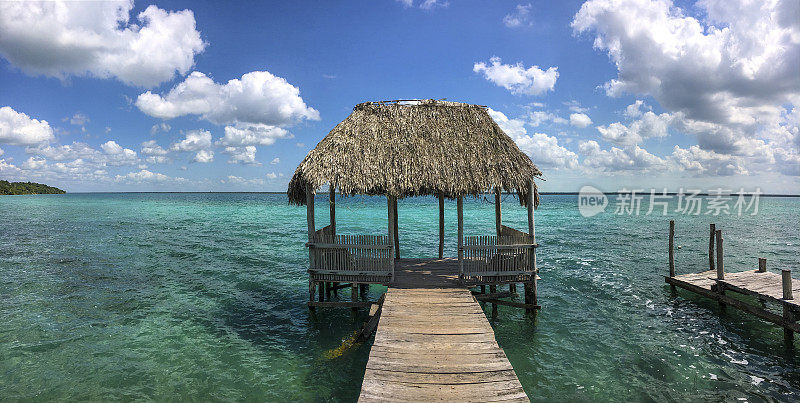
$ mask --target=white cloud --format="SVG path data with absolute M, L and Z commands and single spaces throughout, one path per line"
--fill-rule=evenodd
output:
M 163 164 L 169 162 L 170 160 L 167 156 L 169 151 L 163 148 L 154 140 L 150 140 L 142 143 L 141 146 L 141 152 L 145 157 L 145 161 L 152 164 Z
M 647 110 L 644 114 L 639 114 L 640 118 L 626 125 L 620 122 L 616 122 L 606 126 L 598 126 L 597 129 L 601 134 L 602 138 L 617 145 L 633 145 L 642 143 L 644 139 L 651 138 L 660 138 L 668 136 L 668 127 L 674 120 L 673 116 L 667 113 L 663 113 L 659 115 Z
M 697 137 L 699 149 L 711 152 L 729 157 L 741 157 L 727 170 L 707 169 L 703 172 L 744 172 L 743 164 L 750 166 L 773 160 L 778 166 L 762 166 L 766 170 L 792 172 L 791 162 L 797 154 L 798 146 L 793 141 L 797 123 L 787 118 L 800 102 L 800 77 L 797 66 L 800 55 L 800 8 L 796 0 L 751 1 L 739 0 L 722 1 L 714 0 L 700 1 L 685 10 L 675 6 L 671 0 L 593 0 L 585 2 L 573 19 L 572 26 L 576 33 L 594 33 L 594 48 L 607 52 L 618 69 L 618 76 L 604 85 L 607 95 L 615 96 L 627 93 L 652 96 L 672 116 L 671 127 Z M 645 110 L 643 102 L 638 101 L 626 109 L 625 115 L 630 118 L 654 117 L 653 113 Z M 637 142 L 636 136 L 625 136 L 625 129 L 608 133 L 607 137 L 628 144 Z M 774 158 L 775 153 L 786 152 L 787 158 Z M 702 17 L 692 17 L 689 11 L 697 11 Z
M 527 5 L 518 4 L 515 9 L 515 11 L 507 15 L 503 18 L 503 22 L 506 26 L 510 28 L 514 28 L 529 24 L 529 17 L 532 6 L 529 2 Z
M 422 0 L 417 3 L 419 8 L 427 10 L 433 9 L 439 7 L 444 8 L 449 6 L 449 2 L 440 0 Z M 415 0 L 395 0 L 400 3 L 405 7 L 409 8 L 414 6 Z
M 280 158 L 276 157 L 269 163 L 272 165 L 276 165 L 280 163 Z M 0 150 L 0 155 L 2 155 L 2 150 Z
M 558 144 L 557 138 L 553 136 L 549 136 L 543 133 L 536 133 L 532 136 L 527 135 L 527 131 L 524 126 L 525 122 L 519 119 L 509 119 L 504 113 L 490 109 L 489 107 L 488 112 L 492 118 L 503 130 L 507 134 L 512 138 L 520 149 L 528 155 L 534 163 L 541 168 L 563 168 L 574 169 L 579 166 L 577 155 L 573 152 Z
M 282 176 L 283 175 L 279 175 L 274 172 L 270 172 L 265 175 L 268 179 L 276 179 L 280 176 Z
M 193 160 L 194 162 L 203 163 L 208 163 L 213 161 L 214 157 L 214 152 L 210 150 L 200 150 L 195 156 Z
M 109 166 L 118 166 L 135 165 L 139 163 L 139 159 L 137 153 L 133 150 L 122 147 L 114 141 L 109 141 L 101 145 L 102 151 L 93 148 L 88 144 L 80 142 L 75 142 L 67 145 L 28 147 L 25 149 L 26 153 L 43 157 L 49 160 L 58 161 L 73 161 L 71 167 L 75 168 L 79 166 L 88 170 L 92 169 L 101 170 Z M 78 160 L 82 161 L 79 163 L 73 162 Z
M 205 130 L 196 130 L 187 132 L 184 139 L 171 145 L 170 150 L 175 151 L 196 152 L 202 150 L 206 150 L 212 148 L 212 137 L 211 133 Z
M 49 142 L 54 140 L 53 130 L 47 121 L 30 118 L 26 113 L 18 112 L 7 106 L 0 108 L 0 143 L 12 145 L 32 145 Z
M 482 73 L 486 79 L 510 91 L 512 94 L 537 95 L 553 90 L 559 74 L 556 67 L 551 67 L 546 70 L 542 70 L 537 65 L 526 69 L 520 62 L 514 65 L 502 64 L 500 57 L 491 57 L 489 66 L 483 62 L 474 63 L 473 71 L 477 73 Z
M 567 124 L 569 121 L 550 112 L 544 111 L 534 111 L 529 114 L 529 121 L 525 122 L 533 127 L 537 127 L 543 124 L 548 122 L 552 122 L 558 124 Z
M 251 179 L 247 179 L 239 176 L 230 175 L 223 179 L 219 181 L 224 184 L 243 185 L 263 185 L 266 183 L 265 180 L 256 178 Z
M 168 182 L 173 181 L 178 182 L 185 181 L 185 179 L 180 177 L 173 178 L 160 173 L 155 173 L 145 169 L 143 169 L 137 172 L 131 172 L 125 175 L 116 175 L 115 181 L 129 183 L 149 183 Z
M 570 111 L 576 113 L 582 113 L 584 114 L 590 110 L 586 107 L 582 107 L 579 101 L 575 100 L 571 100 L 569 101 L 563 102 L 563 105 L 567 106 Z
M 22 164 L 22 168 L 28 170 L 38 170 L 44 168 L 46 165 L 46 159 L 39 157 L 30 157 Z
M 256 161 L 255 156 L 257 150 L 255 146 L 234 147 L 225 147 L 224 152 L 230 155 L 230 160 L 229 158 L 228 163 L 237 163 L 247 165 L 262 165 Z
M 156 118 L 169 119 L 187 115 L 198 115 L 202 118 L 216 124 L 225 124 L 232 125 L 239 123 L 260 124 L 278 126 L 289 125 L 304 119 L 319 120 L 319 112 L 308 106 L 300 96 L 299 89 L 280 77 L 275 76 L 266 71 L 254 71 L 243 75 L 240 79 L 233 79 L 224 84 L 217 84 L 211 78 L 200 72 L 194 72 L 163 96 L 147 91 L 137 98 L 136 105 L 141 111 Z
M 741 158 L 704 150 L 697 146 L 692 146 L 687 149 L 683 149 L 676 145 L 670 158 L 675 164 L 677 168 L 699 176 L 703 175 L 728 176 L 738 174 L 743 175 L 748 173 Z
M 288 131 L 280 127 L 262 124 L 240 124 L 233 126 L 226 126 L 224 130 L 225 134 L 223 138 L 218 141 L 219 144 L 231 146 L 260 145 L 269 145 L 274 144 L 277 139 L 294 137 Z
M 658 168 L 665 168 L 667 164 L 665 160 L 650 153 L 638 146 L 629 146 L 622 149 L 613 146 L 610 150 L 602 150 L 596 141 L 591 140 L 579 143 L 579 152 L 584 156 L 583 161 L 584 166 L 597 169 L 604 172 L 636 171 L 640 172 Z
M 171 130 L 171 126 L 165 122 L 161 122 L 163 123 L 153 125 L 150 130 L 150 133 L 154 135 L 160 132 L 168 132 Z
M 189 10 L 170 12 L 151 5 L 137 15 L 136 21 L 131 21 L 130 11 L 134 8 L 132 0 L 116 0 L 99 2 L 64 1 L 18 2 L 0 2 L 0 54 L 13 64 L 30 74 L 41 74 L 63 79 L 70 75 L 89 75 L 100 78 L 114 77 L 127 84 L 146 87 L 152 87 L 173 78 L 176 73 L 184 74 L 194 65 L 194 56 L 204 50 L 205 46 L 197 30 L 193 13 Z
M 79 126 L 83 126 L 91 120 L 85 114 L 79 113 L 75 113 L 69 120 L 70 124 Z
M 572 113 L 569 118 L 570 124 L 575 127 L 584 128 L 592 124 L 592 121 L 589 116 L 583 113 Z

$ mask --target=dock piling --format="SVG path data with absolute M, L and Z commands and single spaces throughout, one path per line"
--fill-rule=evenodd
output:
M 714 247 L 715 245 L 714 240 L 716 231 L 715 224 L 711 222 L 710 226 L 709 247 L 708 253 L 709 263 L 709 270 L 715 270 L 714 257 Z
M 766 258 L 758 258 L 758 262 L 759 262 L 757 271 L 760 273 L 762 273 L 766 272 Z
M 674 277 L 676 273 L 675 272 L 674 246 L 675 224 L 674 220 L 670 220 L 669 225 L 669 248 L 668 252 L 669 256 L 669 271 L 670 277 Z
M 716 260 L 717 280 L 724 280 L 725 275 L 724 271 L 723 254 L 723 239 L 722 235 L 721 230 L 715 230 L 716 238 L 716 242 L 717 246 L 716 251 Z
M 783 300 L 793 300 L 791 270 L 789 269 L 782 269 L 782 288 Z M 790 306 L 784 302 L 782 307 L 783 309 L 783 317 L 786 322 L 793 322 L 794 316 Z M 793 336 L 794 332 L 790 329 L 784 328 L 784 340 L 789 345 L 793 344 Z

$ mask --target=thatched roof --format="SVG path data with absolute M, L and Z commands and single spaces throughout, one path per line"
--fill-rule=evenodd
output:
M 334 186 L 344 195 L 386 195 L 398 197 L 444 194 L 448 198 L 479 194 L 492 191 L 497 188 L 518 193 L 521 201 L 525 204 L 528 180 L 542 175 L 540 171 L 492 119 L 484 106 L 433 100 L 413 101 L 369 102 L 356 105 L 352 114 L 334 128 L 301 162 L 289 184 L 288 193 L 290 203 L 306 204 L 306 183 L 316 190 L 327 184 Z M 535 198 L 538 206 L 538 191 Z

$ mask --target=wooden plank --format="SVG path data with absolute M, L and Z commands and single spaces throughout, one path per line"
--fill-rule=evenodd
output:
M 367 364 L 359 401 L 492 401 L 515 400 L 527 401 L 527 397 L 506 356 L 495 340 L 494 333 L 481 308 L 467 288 L 398 288 L 391 286 L 387 292 L 381 311 L 381 317 Z

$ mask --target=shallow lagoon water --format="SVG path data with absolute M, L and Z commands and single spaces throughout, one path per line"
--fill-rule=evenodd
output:
M 305 207 L 289 206 L 284 194 L 133 194 L 79 194 L 0 197 L 0 395 L 8 399 L 129 400 L 245 400 L 353 401 L 357 398 L 369 350 L 368 342 L 331 359 L 326 354 L 361 325 L 365 314 L 352 315 L 348 309 L 321 309 L 312 315 L 304 305 L 307 299 Z M 703 270 L 707 264 L 708 223 L 714 222 L 724 231 L 726 268 L 732 272 L 757 266 L 757 257 L 767 257 L 769 269 L 800 268 L 800 198 L 761 198 L 757 216 L 652 215 L 622 216 L 607 212 L 587 219 L 578 213 L 576 196 L 544 195 L 536 216 L 542 311 L 533 319 L 515 308 L 501 307 L 492 325 L 531 400 L 796 400 L 800 389 L 799 336 L 794 350 L 784 347 L 782 330 L 734 310 L 721 311 L 717 304 L 681 290 L 673 296 L 661 277 L 668 272 L 666 254 L 668 219 L 676 219 L 678 274 Z M 405 257 L 425 257 L 437 254 L 438 206 L 434 197 L 399 201 L 401 253 Z M 338 232 L 383 234 L 387 226 L 385 198 L 355 197 L 337 199 Z M 494 205 L 482 198 L 465 200 L 466 235 L 488 235 L 494 231 Z M 523 230 L 527 213 L 512 196 L 505 197 L 503 223 Z M 446 204 L 446 254 L 456 255 L 455 202 Z M 326 196 L 317 200 L 317 226 L 328 222 Z M 384 290 L 374 285 L 371 290 L 374 299 Z

